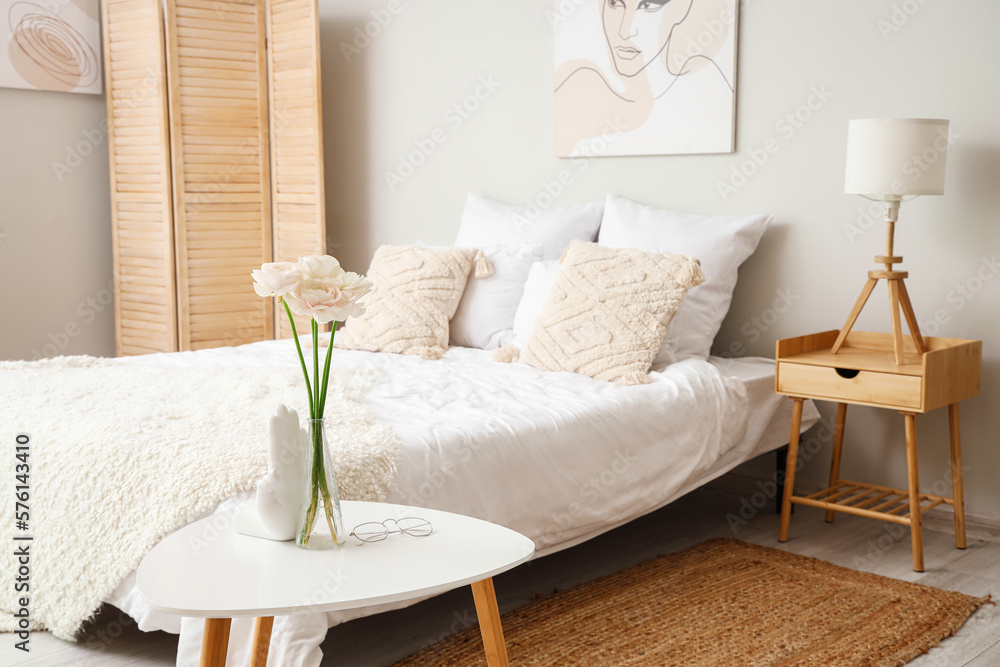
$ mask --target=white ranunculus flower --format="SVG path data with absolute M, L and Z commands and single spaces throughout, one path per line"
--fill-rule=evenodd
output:
M 333 321 L 341 321 L 347 318 L 348 314 L 341 306 L 343 294 L 333 278 L 304 279 L 295 289 L 288 293 L 287 303 L 294 313 L 314 319 L 320 323 L 327 323 Z
M 254 281 L 254 290 L 260 297 L 280 297 L 285 295 L 302 280 L 302 275 L 298 264 L 289 262 L 263 263 L 261 269 L 252 271 L 252 277 Z
M 373 286 L 371 282 L 364 277 L 354 272 L 346 272 L 337 279 L 338 285 L 346 298 L 355 303 L 370 292 Z
M 327 255 L 317 255 L 313 256 L 300 257 L 298 260 L 298 266 L 304 280 L 313 279 L 336 278 L 345 273 L 339 263 L 334 257 Z
M 345 272 L 334 278 L 305 279 L 287 294 L 287 302 L 291 310 L 297 314 L 313 318 L 320 323 L 327 323 L 333 321 L 343 322 L 348 318 L 363 315 L 365 311 L 364 306 L 357 301 L 372 289 L 371 282 L 353 272 Z

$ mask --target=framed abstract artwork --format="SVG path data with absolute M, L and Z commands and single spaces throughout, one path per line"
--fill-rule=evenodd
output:
M 0 0 L 0 86 L 4 87 L 66 92 L 98 94 L 102 92 L 100 25 L 98 0 Z
M 735 150 L 735 119 L 738 0 L 558 0 L 550 18 L 555 30 L 555 70 L 554 93 L 555 152 L 558 157 L 729 153 Z

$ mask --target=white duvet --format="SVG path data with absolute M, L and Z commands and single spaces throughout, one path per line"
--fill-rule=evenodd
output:
M 568 373 L 541 372 L 525 365 L 493 363 L 489 352 L 453 347 L 442 360 L 428 361 L 406 356 L 335 350 L 332 364 L 344 367 L 371 365 L 383 371 L 366 397 L 382 418 L 394 427 L 402 440 L 396 487 L 388 502 L 452 511 L 485 519 L 517 530 L 536 542 L 537 557 L 576 544 L 660 507 L 740 463 L 786 443 L 790 403 L 773 393 L 773 360 L 690 359 L 671 365 L 648 385 L 624 387 Z M 383 609 L 277 618 L 268 665 L 318 665 L 322 656 L 318 646 L 330 625 Z M 192 366 L 233 365 L 296 365 L 297 359 L 291 341 L 265 341 L 240 347 L 136 357 L 131 362 Z M 150 609 L 139 597 L 131 575 L 108 601 L 133 616 L 144 630 L 182 631 L 177 665 L 197 664 L 202 622 L 198 619 L 179 619 Z M 234 622 L 228 664 L 247 664 L 251 618 Z M 810 404 L 803 420 L 803 431 L 819 418 Z M 226 502 L 215 511 L 232 511 L 241 498 Z

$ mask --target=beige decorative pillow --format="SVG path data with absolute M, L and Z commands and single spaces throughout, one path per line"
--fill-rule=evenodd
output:
M 455 313 L 478 253 L 476 249 L 436 248 L 421 246 L 387 246 L 376 251 L 367 275 L 373 284 L 373 290 L 364 300 L 366 311 L 363 316 L 349 319 L 344 330 L 335 336 L 335 346 L 341 348 L 415 355 L 428 359 L 439 359 L 447 349 L 449 338 L 449 321 Z
M 560 268 L 549 299 L 519 357 L 519 361 L 543 370 L 573 372 L 627 386 L 651 382 L 648 371 L 670 324 L 688 289 L 704 282 L 699 261 L 693 257 L 605 247 L 580 241 L 572 241 L 560 261 Z M 500 360 L 513 356 L 510 349 L 502 348 L 495 357 Z

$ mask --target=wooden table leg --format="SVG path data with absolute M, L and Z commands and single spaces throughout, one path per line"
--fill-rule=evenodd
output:
M 966 537 L 961 446 L 959 410 L 959 403 L 949 404 L 949 416 L 952 476 L 953 481 L 954 519 L 956 539 L 956 547 L 960 549 L 966 549 Z
M 495 592 L 491 577 L 471 585 L 489 667 L 508 667 L 509 664 Z
M 844 432 L 846 421 L 847 403 L 838 403 L 837 410 L 830 475 L 829 487 L 833 487 L 839 480 Z M 827 509 L 825 519 L 827 523 L 833 523 L 836 511 Z
M 259 617 L 255 619 L 253 642 L 249 667 L 266 667 L 269 650 L 269 645 L 274 619 L 274 617 Z
M 924 572 L 922 541 L 922 519 L 919 482 L 915 414 L 911 413 L 904 413 L 905 421 L 908 478 L 909 514 L 911 533 L 913 568 L 916 572 Z
M 793 494 L 798 449 L 799 445 L 801 421 L 804 399 L 800 398 L 793 398 L 793 414 L 788 446 L 788 451 L 785 475 L 779 534 L 779 542 L 786 542 L 788 538 L 791 510 L 791 498 Z
M 200 667 L 225 667 L 231 624 L 231 619 L 206 618 L 205 622 L 200 663 Z

